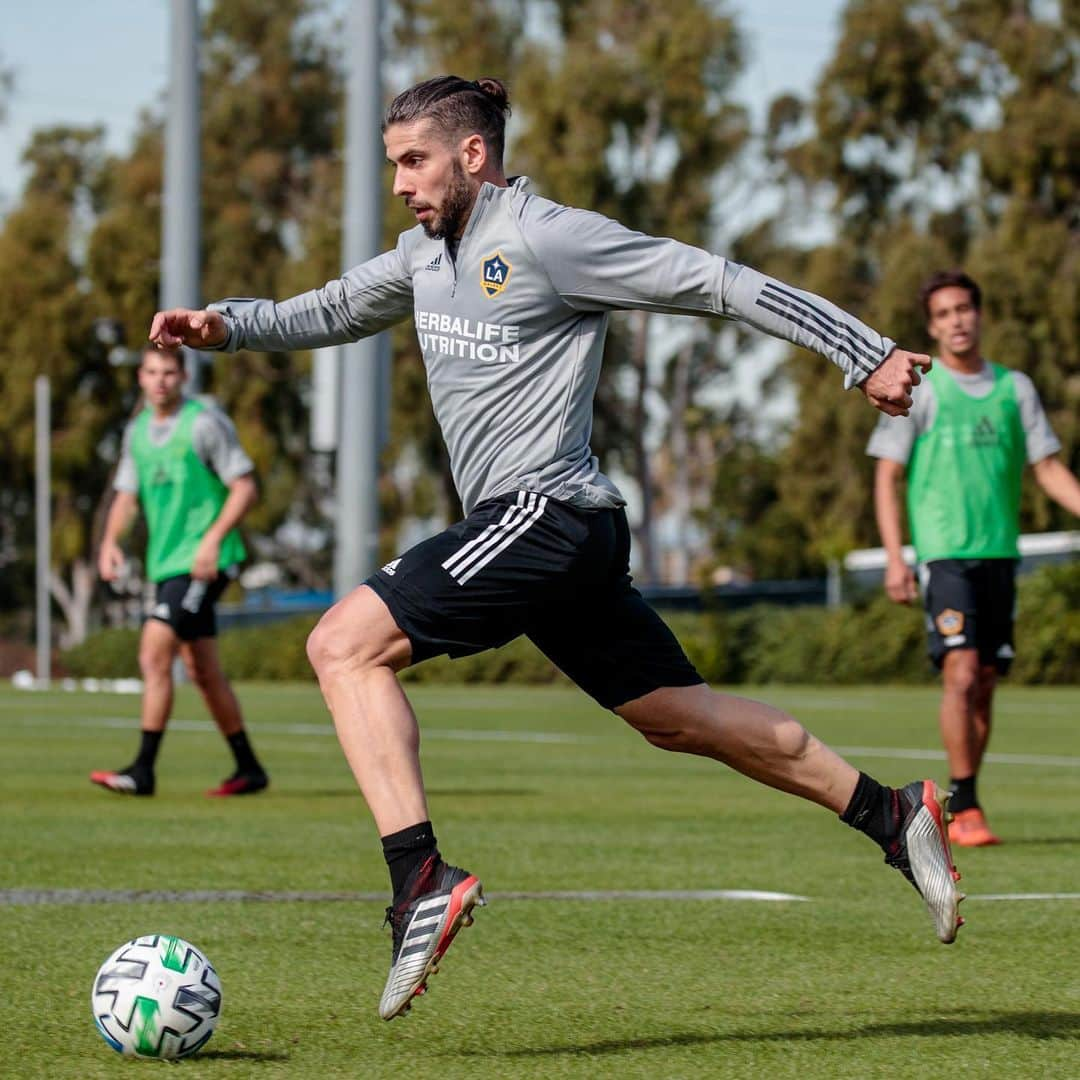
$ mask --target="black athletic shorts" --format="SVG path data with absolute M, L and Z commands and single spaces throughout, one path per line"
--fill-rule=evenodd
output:
M 216 603 L 226 588 L 237 575 L 238 567 L 229 567 L 210 582 L 194 579 L 188 574 L 171 577 L 156 583 L 154 598 L 147 611 L 147 618 L 164 622 L 171 626 L 181 640 L 187 641 L 216 636 Z
M 940 668 L 948 651 L 961 648 L 977 648 L 981 665 L 994 665 L 1001 674 L 1007 673 L 1014 655 L 1013 631 L 1016 561 L 1011 559 L 934 560 L 919 567 L 926 617 L 929 654 L 934 663 Z
M 391 561 L 366 581 L 387 605 L 399 628 L 411 639 L 413 663 L 444 654 L 457 658 L 502 645 L 524 633 L 552 662 L 600 704 L 611 709 L 659 688 L 695 685 L 703 682 L 670 630 L 633 587 L 629 571 L 630 531 L 622 509 L 581 509 L 533 492 L 520 491 L 485 501 L 463 520 Z

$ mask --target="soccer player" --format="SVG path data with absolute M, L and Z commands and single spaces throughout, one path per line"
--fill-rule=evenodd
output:
M 894 790 L 857 771 L 777 708 L 711 691 L 666 626 L 631 585 L 625 501 L 589 449 L 592 409 L 610 311 L 636 309 L 739 319 L 827 355 L 879 409 L 905 413 L 927 357 L 911 354 L 827 302 L 694 247 L 633 232 L 608 218 L 541 199 L 523 177 L 506 178 L 502 161 L 508 94 L 499 80 L 441 76 L 402 92 L 383 120 L 385 149 L 394 170 L 394 189 L 417 219 L 393 249 L 315 290 L 282 302 L 228 299 L 201 311 L 177 309 L 156 314 L 149 337 L 162 346 L 272 350 L 310 348 L 355 340 L 413 316 L 465 519 L 392 560 L 327 612 L 309 638 L 308 651 L 347 758 L 376 822 L 391 876 L 392 961 L 379 1012 L 386 1020 L 405 1012 L 482 896 L 477 876 L 443 862 L 429 817 L 419 761 L 417 721 L 395 673 L 435 655 L 465 656 L 527 635 L 576 683 L 660 748 L 712 757 L 763 783 L 817 802 L 874 839 L 924 898 L 943 943 L 956 935 L 958 896 L 940 795 L 929 780 Z
M 235 758 L 235 772 L 207 795 L 230 796 L 255 793 L 267 787 L 268 778 L 250 746 L 238 701 L 220 666 L 216 644 L 215 605 L 247 554 L 236 527 L 257 498 L 252 462 L 239 443 L 233 425 L 220 410 L 182 395 L 186 372 L 182 349 L 148 347 L 143 354 L 137 376 L 146 405 L 127 427 L 99 557 L 99 573 L 105 581 L 114 581 L 125 561 L 119 542 L 133 520 L 140 503 L 148 524 L 147 578 L 155 583 L 155 594 L 140 636 L 139 662 L 144 682 L 141 713 L 141 743 L 135 760 L 123 770 L 91 772 L 91 781 L 114 792 L 143 796 L 155 793 L 155 762 L 173 704 L 173 662 L 178 653 Z
M 1052 499 L 1080 515 L 1080 484 L 1057 455 L 1060 448 L 1029 377 L 983 359 L 980 350 L 981 290 L 973 279 L 956 269 L 935 273 L 920 291 L 929 335 L 939 348 L 940 362 L 915 394 L 908 416 L 881 417 L 866 452 L 876 458 L 875 509 L 887 560 L 884 584 L 890 598 L 905 605 L 917 598 L 915 575 L 903 560 L 898 484 L 906 475 L 908 515 L 926 610 L 930 657 L 943 673 L 940 726 L 950 772 L 951 843 L 965 846 L 993 845 L 1001 842 L 988 826 L 977 796 L 976 781 L 990 735 L 993 696 L 998 675 L 1007 673 L 1014 654 L 1013 616 L 1021 486 L 1025 463 L 1031 464 L 1036 482 Z

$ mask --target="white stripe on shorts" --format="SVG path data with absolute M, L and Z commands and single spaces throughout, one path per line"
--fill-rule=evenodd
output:
M 542 516 L 548 499 L 536 493 L 519 492 L 516 504 L 509 507 L 499 522 L 488 526 L 482 533 L 450 556 L 442 565 L 459 584 L 464 584 L 531 527 Z
M 517 494 L 517 502 L 508 507 L 500 521 L 489 525 L 476 537 L 466 543 L 443 562 L 442 567 L 453 573 L 457 568 L 456 564 L 467 555 L 479 547 L 486 547 L 493 539 L 498 530 L 505 528 L 523 508 L 527 493 L 520 490 Z

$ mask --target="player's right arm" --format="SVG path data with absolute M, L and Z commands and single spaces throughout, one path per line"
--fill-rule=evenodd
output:
M 99 572 L 102 579 L 107 582 L 115 580 L 122 569 L 125 559 L 119 543 L 120 539 L 127 531 L 136 516 L 138 505 L 138 497 L 133 491 L 116 490 L 107 517 L 102 542 L 99 550 L 98 563 Z
M 887 559 L 884 581 L 884 587 L 888 596 L 897 603 L 908 604 L 916 598 L 917 594 L 913 570 L 905 563 L 902 550 L 901 511 L 899 488 L 906 471 L 905 464 L 884 457 L 878 459 L 875 471 L 874 492 L 875 514 L 880 535 Z
M 401 237 L 396 248 L 347 271 L 341 278 L 328 282 L 324 286 L 279 302 L 268 299 L 228 298 L 199 311 L 184 308 L 156 313 L 149 334 L 150 341 L 161 346 L 186 345 L 193 348 L 233 352 L 243 349 L 278 351 L 319 348 L 354 341 L 378 333 L 412 314 L 413 298 L 409 251 L 414 240 L 408 232 Z

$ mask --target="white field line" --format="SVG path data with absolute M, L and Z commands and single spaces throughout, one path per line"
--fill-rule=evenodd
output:
M 942 751 L 896 748 L 850 747 L 834 747 L 837 753 L 846 756 L 865 756 L 887 758 L 923 760 L 945 760 L 945 755 Z M 984 760 L 989 763 L 1012 765 L 1058 766 L 1073 768 L 1080 768 L 1080 757 L 1052 755 L 1039 755 L 996 753 L 990 752 L 985 755 Z
M 578 745 L 603 743 L 619 736 L 527 731 L 423 728 L 424 740 Z M 35 728 L 43 735 L 54 734 L 65 726 L 104 729 L 133 728 L 138 723 L 136 717 L 67 717 L 62 719 L 51 718 L 45 721 L 27 718 L 16 718 L 14 723 L 21 727 Z M 934 761 L 944 760 L 944 753 L 939 750 L 888 747 L 836 746 L 835 751 L 843 756 Z M 1080 768 L 1080 756 L 991 753 L 984 756 L 987 763 L 1022 766 Z M 290 736 L 332 736 L 336 733 L 328 720 L 325 724 L 301 723 L 258 725 L 258 737 Z M 169 725 L 172 730 L 206 733 L 213 730 L 210 722 L 175 719 Z
M 274 902 L 372 902 L 385 903 L 386 897 L 383 892 L 275 890 L 107 890 L 81 889 L 27 889 L 0 889 L 0 906 L 74 905 L 144 903 Z M 491 901 L 552 901 L 567 902 L 672 901 L 811 902 L 812 898 L 795 894 L 756 890 L 581 890 L 577 891 L 511 891 L 488 893 Z M 1080 893 L 969 894 L 968 901 L 1001 902 L 1079 901 Z
M 1026 893 L 1004 894 L 968 894 L 967 901 L 996 902 L 1057 901 L 1075 901 L 1080 900 L 1080 893 Z
M 423 730 L 423 738 L 429 739 L 567 744 L 583 744 L 609 741 L 610 736 L 594 736 L 569 733 L 489 730 L 477 729 L 469 730 L 429 728 Z M 17 718 L 14 723 L 20 727 L 37 729 L 38 733 L 46 736 L 68 727 L 99 729 L 136 729 L 139 718 L 133 717 L 75 717 L 40 719 Z M 335 731 L 329 719 L 324 723 L 260 724 L 253 728 L 260 738 L 278 736 L 335 736 Z M 174 719 L 169 722 L 169 730 L 207 733 L 215 730 L 211 722 Z
M 360 892 L 214 890 L 105 890 L 83 889 L 0 889 L 0 906 L 160 902 L 386 902 L 386 895 L 381 892 Z M 616 901 L 699 901 L 808 902 L 810 898 L 792 894 L 755 890 L 583 890 L 579 891 L 512 891 L 488 893 L 488 899 L 494 901 L 576 901 L 593 902 Z

